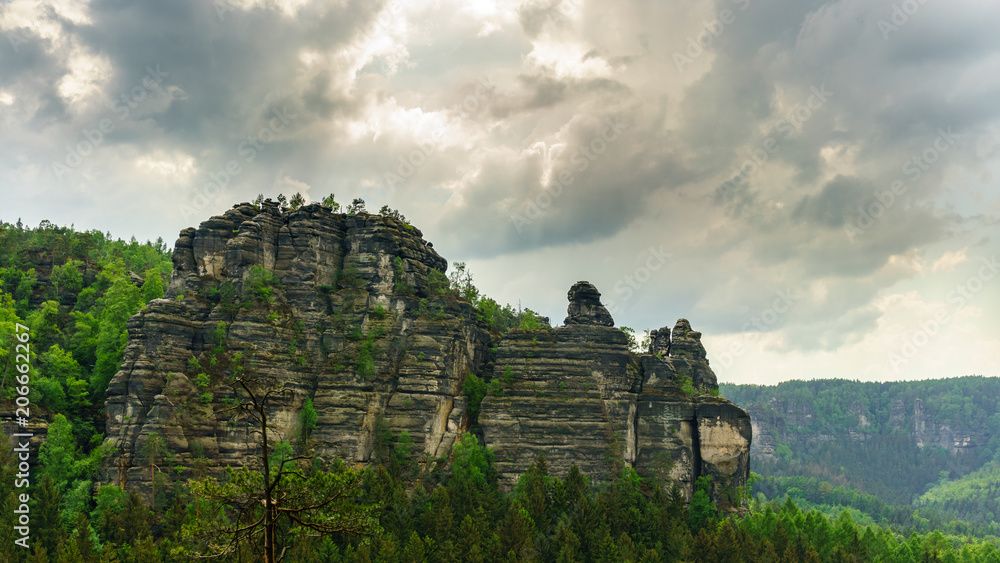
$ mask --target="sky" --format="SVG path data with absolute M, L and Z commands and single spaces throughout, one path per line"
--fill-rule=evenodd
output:
M 972 375 L 1000 376 L 1000 159 L 1000 4 L 993 0 L 657 0 L 436 0 L 399 2 L 280 0 L 0 0 L 0 220 L 37 225 L 41 220 L 173 244 L 178 232 L 255 196 L 300 193 L 313 202 L 333 193 L 343 205 L 360 196 L 372 211 L 386 204 L 401 211 L 450 262 L 466 261 L 480 290 L 499 301 L 531 308 L 560 324 L 566 313 L 566 291 L 579 279 L 595 283 L 618 324 L 643 332 L 686 318 L 702 333 L 712 366 L 723 382 L 768 384 L 790 379 L 902 380 Z

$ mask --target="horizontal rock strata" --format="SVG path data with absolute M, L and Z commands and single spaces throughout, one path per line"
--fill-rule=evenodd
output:
M 314 203 L 286 213 L 267 200 L 259 207 L 245 203 L 180 233 L 173 252 L 174 273 L 164 299 L 152 301 L 128 322 L 129 339 L 121 369 L 110 382 L 106 403 L 108 440 L 114 450 L 102 471 L 102 480 L 137 490 L 148 498 L 153 491 L 148 451 L 154 435 L 162 439 L 181 478 L 218 473 L 254 458 L 258 440 L 248 419 L 235 416 L 232 406 L 243 396 L 233 387 L 233 378 L 245 374 L 267 377 L 281 385 L 270 405 L 273 439 L 308 445 L 322 457 L 338 456 L 360 466 L 372 462 L 381 441 L 406 434 L 426 460 L 449 457 L 455 438 L 472 426 L 463 386 L 471 373 L 490 384 L 478 417 L 480 435 L 494 452 L 503 487 L 510 488 L 538 455 L 546 456 L 552 474 L 564 475 L 574 463 L 596 482 L 607 482 L 625 465 L 662 484 L 676 484 L 690 498 L 696 477 L 710 474 L 719 489 L 745 484 L 749 469 L 750 423 L 745 411 L 717 396 L 717 384 L 698 334 L 682 318 L 673 329 L 654 330 L 648 353 L 631 353 L 626 334 L 616 328 L 594 285 L 582 281 L 571 287 L 565 327 L 493 333 L 471 304 L 447 291 L 446 263 L 414 227 L 392 218 L 365 214 L 344 215 Z M 309 399 L 319 420 L 311 433 L 301 426 L 302 409 Z

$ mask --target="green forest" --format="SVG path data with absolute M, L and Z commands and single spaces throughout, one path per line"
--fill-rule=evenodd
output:
M 781 433 L 778 437 L 790 453 L 765 464 L 753 460 L 752 490 L 742 491 L 744 506 L 739 512 L 720 512 L 711 498 L 712 483 L 702 477 L 689 504 L 678 491 L 655 487 L 626 466 L 611 483 L 594 484 L 575 467 L 563 479 L 550 474 L 544 458 L 539 458 L 511 492 L 500 491 L 492 451 L 482 446 L 473 433 L 464 434 L 447 457 L 427 459 L 407 436 L 378 427 L 374 466 L 358 469 L 312 455 L 307 431 L 298 441 L 263 444 L 260 457 L 223 475 L 180 481 L 162 440 L 151 439 L 140 461 L 158 471 L 153 506 L 144 505 L 137 494 L 109 485 L 94 487 L 104 457 L 102 401 L 109 381 L 119 367 L 127 340 L 127 320 L 151 300 L 162 297 L 171 272 L 170 249 L 162 242 L 121 241 L 98 231 L 80 232 L 44 222 L 36 228 L 0 223 L 0 365 L 4 365 L 0 401 L 6 431 L 11 432 L 16 392 L 14 357 L 19 325 L 30 329 L 31 419 L 46 419 L 49 428 L 30 476 L 31 550 L 17 547 L 12 525 L 19 502 L 14 444 L 0 443 L 0 501 L 6 521 L 0 528 L 0 561 L 111 562 L 189 561 L 214 555 L 218 561 L 262 561 L 266 549 L 285 562 L 448 562 L 541 561 L 545 562 L 762 561 L 1000 562 L 995 513 L 1000 470 L 994 457 L 1000 449 L 995 381 L 977 377 L 909 384 L 837 384 L 811 389 L 809 382 L 787 386 L 795 401 L 814 401 L 813 425 L 789 430 L 797 434 L 847 432 L 857 420 L 850 412 L 857 402 L 870 411 L 873 440 L 857 451 L 834 443 L 809 449 Z M 912 451 L 890 422 L 893 400 L 922 397 L 928 416 L 983 425 L 993 438 L 985 450 L 957 461 L 934 451 Z M 502 306 L 478 292 L 464 266 L 443 283 L 476 305 L 484 319 L 499 331 L 536 322 L 533 313 Z M 723 386 L 723 394 L 740 404 L 765 404 L 778 387 Z M 913 463 L 912 482 L 896 483 L 900 463 Z M 315 424 L 315 414 L 303 409 L 303 429 Z M 250 394 L 266 382 L 247 380 L 244 390 Z M 255 401 L 261 419 L 266 422 L 266 405 Z M 484 392 L 472 385 L 470 395 Z
M 755 442 L 768 441 L 774 445 L 775 455 L 754 458 L 753 471 L 761 476 L 754 489 L 770 498 L 787 495 L 803 506 L 813 507 L 832 515 L 847 507 L 860 521 L 925 530 L 936 529 L 957 533 L 1000 536 L 1000 504 L 1000 378 L 969 376 L 937 380 L 877 383 L 842 380 L 788 381 L 775 386 L 720 384 L 721 393 L 750 411 L 766 436 L 754 436 Z M 976 436 L 975 446 L 951 452 L 937 444 L 917 444 L 920 439 L 935 438 L 942 427 L 961 436 Z M 918 438 L 915 428 L 919 422 L 924 431 Z M 917 422 L 914 406 L 919 405 L 921 416 Z

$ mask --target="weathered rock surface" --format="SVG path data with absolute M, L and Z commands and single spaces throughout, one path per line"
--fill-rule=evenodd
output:
M 129 338 L 122 367 L 110 383 L 106 403 L 108 440 L 115 448 L 103 471 L 103 480 L 151 493 L 150 472 L 144 448 L 154 433 L 162 437 L 173 454 L 171 464 L 209 475 L 246 462 L 257 448 L 249 423 L 227 410 L 238 396 L 230 384 L 231 375 L 248 372 L 280 380 L 284 391 L 271 407 L 275 439 L 297 441 L 301 438 L 300 413 L 306 399 L 312 400 L 319 422 L 308 439 L 319 455 L 343 457 L 361 466 L 372 461 L 379 435 L 405 433 L 430 458 L 449 455 L 455 438 L 470 427 L 463 387 L 468 373 L 477 374 L 502 392 L 486 397 L 479 415 L 481 434 L 494 451 L 503 486 L 510 487 L 540 453 L 547 457 L 552 474 L 564 475 L 574 463 L 596 482 L 608 481 L 624 465 L 663 483 L 677 483 L 689 498 L 696 477 L 710 474 L 719 487 L 746 483 L 751 421 L 744 411 L 713 394 L 718 388 L 697 334 L 683 318 L 675 328 L 657 331 L 648 354 L 632 354 L 592 283 L 579 282 L 570 289 L 566 326 L 531 331 L 513 330 L 502 336 L 491 331 L 469 303 L 440 290 L 447 264 L 413 227 L 383 216 L 336 214 L 316 203 L 286 214 L 267 201 L 260 209 L 245 203 L 180 233 L 173 254 L 174 274 L 164 299 L 155 300 L 128 322 Z
M 148 490 L 150 471 L 142 466 L 143 448 L 153 432 L 165 438 L 177 465 L 194 468 L 197 455 L 208 459 L 205 474 L 243 463 L 255 447 L 246 424 L 232 422 L 232 413 L 224 411 L 237 395 L 225 380 L 236 370 L 248 370 L 283 381 L 286 392 L 273 408 L 276 439 L 295 440 L 300 436 L 300 411 L 306 398 L 312 398 L 319 422 L 311 436 L 320 454 L 340 456 L 362 464 L 371 460 L 377 431 L 382 427 L 396 435 L 404 431 L 430 456 L 447 455 L 456 436 L 465 428 L 465 402 L 461 390 L 467 373 L 482 373 L 493 337 L 477 319 L 471 304 L 444 295 L 429 295 L 428 277 L 433 269 L 443 271 L 448 264 L 422 240 L 420 231 L 390 218 L 361 214 L 347 217 L 315 204 L 284 214 L 266 203 L 261 211 L 245 203 L 192 229 L 182 231 L 174 250 L 175 272 L 164 299 L 154 301 L 128 322 L 129 339 L 121 371 L 112 379 L 107 396 L 107 437 L 116 449 L 104 472 L 107 480 Z M 256 266 L 272 272 L 279 283 L 269 288 L 271 304 L 256 297 L 250 279 Z
M 600 294 L 595 286 L 585 281 L 580 281 L 573 285 L 568 293 L 569 304 L 567 317 L 564 322 L 565 325 L 583 324 L 585 325 L 614 326 L 614 322 L 610 314 L 600 301 Z
M 634 467 L 640 475 L 667 485 L 676 483 L 688 499 L 693 493 L 696 478 L 710 474 L 718 492 L 745 484 L 749 471 L 750 419 L 746 412 L 717 395 L 718 388 L 697 332 L 691 331 L 687 319 L 679 320 L 674 332 L 677 346 L 670 339 L 669 327 L 651 333 L 650 353 L 639 355 L 629 353 L 626 334 L 612 327 L 614 322 L 600 303 L 598 291 L 589 283 L 579 282 L 571 289 L 566 326 L 536 331 L 511 331 L 500 341 L 492 378 L 500 381 L 501 393 L 484 399 L 480 421 L 486 443 L 494 448 L 502 487 L 512 487 L 524 469 L 540 455 L 545 455 L 551 474 L 564 476 L 574 463 L 595 482 L 608 482 L 622 466 Z

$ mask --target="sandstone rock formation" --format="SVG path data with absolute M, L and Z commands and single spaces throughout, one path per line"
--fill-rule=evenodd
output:
M 595 286 L 585 281 L 580 281 L 573 285 L 568 293 L 569 304 L 567 317 L 564 322 L 565 325 L 581 324 L 585 325 L 614 326 L 614 322 L 610 314 L 600 301 L 600 294 Z
M 677 321 L 675 344 L 669 340 L 669 327 L 651 333 L 650 353 L 638 355 L 629 352 L 626 334 L 612 327 L 614 322 L 601 304 L 597 290 L 587 282 L 577 282 L 570 291 L 566 325 L 549 330 L 511 331 L 500 341 L 492 375 L 501 382 L 502 394 L 485 398 L 479 420 L 487 444 L 493 447 L 502 487 L 512 487 L 526 467 L 540 455 L 545 455 L 551 474 L 565 475 L 574 463 L 595 482 L 609 481 L 622 466 L 633 466 L 641 475 L 664 484 L 677 484 L 688 499 L 692 495 L 696 478 L 710 474 L 718 492 L 745 485 L 749 470 L 750 420 L 746 412 L 717 395 L 718 387 L 700 342 L 700 333 L 691 331 L 687 319 Z
M 361 466 L 370 462 L 381 437 L 406 434 L 429 459 L 447 457 L 458 434 L 471 428 L 463 386 L 469 373 L 497 381 L 504 395 L 486 397 L 478 420 L 487 446 L 493 447 L 504 486 L 510 486 L 540 452 L 546 455 L 554 474 L 563 474 L 574 463 L 596 481 L 606 481 L 623 465 L 633 466 L 646 477 L 678 483 L 689 497 L 695 477 L 711 473 L 720 489 L 746 483 L 751 426 L 745 411 L 710 393 L 718 389 L 698 334 L 682 318 L 671 341 L 669 328 L 658 331 L 650 354 L 633 355 L 593 285 L 582 281 L 571 288 L 566 326 L 533 331 L 492 332 L 471 304 L 445 291 L 447 262 L 423 239 L 420 231 L 393 218 L 366 214 L 344 215 L 316 203 L 285 213 L 269 201 L 259 208 L 245 203 L 180 233 L 174 249 L 174 273 L 164 299 L 153 301 L 128 322 L 129 338 L 122 367 L 110 383 L 106 402 L 108 442 L 115 448 L 103 471 L 102 480 L 136 489 L 149 497 L 151 475 L 144 448 L 154 433 L 164 438 L 173 455 L 172 464 L 208 475 L 245 462 L 258 446 L 249 424 L 228 410 L 239 396 L 228 381 L 235 374 L 250 372 L 280 381 L 284 391 L 271 407 L 275 439 L 297 441 L 303 436 L 299 412 L 310 398 L 319 418 L 309 442 L 319 455 L 341 457 Z
M 164 437 L 176 455 L 174 464 L 193 468 L 196 455 L 208 458 L 207 473 L 244 461 L 255 446 L 246 425 L 234 424 L 226 410 L 236 396 L 225 380 L 234 370 L 245 369 L 283 381 L 287 394 L 273 409 L 278 439 L 295 440 L 300 435 L 299 412 L 306 398 L 312 398 L 319 420 L 312 437 L 320 453 L 364 463 L 371 459 L 376 433 L 383 428 L 397 435 L 403 431 L 430 456 L 447 455 L 464 422 L 465 400 L 460 389 L 467 373 L 481 373 L 493 339 L 467 302 L 430 293 L 429 275 L 445 270 L 447 262 L 423 242 L 420 231 L 390 218 L 367 215 L 339 215 L 315 203 L 284 215 L 272 204 L 259 209 L 245 203 L 192 229 L 185 229 L 175 245 L 173 277 L 164 299 L 154 301 L 128 322 L 129 338 L 121 371 L 112 379 L 107 396 L 107 437 L 116 450 L 105 471 L 108 481 L 132 483 L 145 491 L 151 471 L 141 466 L 142 450 L 152 432 Z M 272 272 L 278 283 L 257 288 L 272 301 L 258 299 L 249 284 L 257 266 Z

